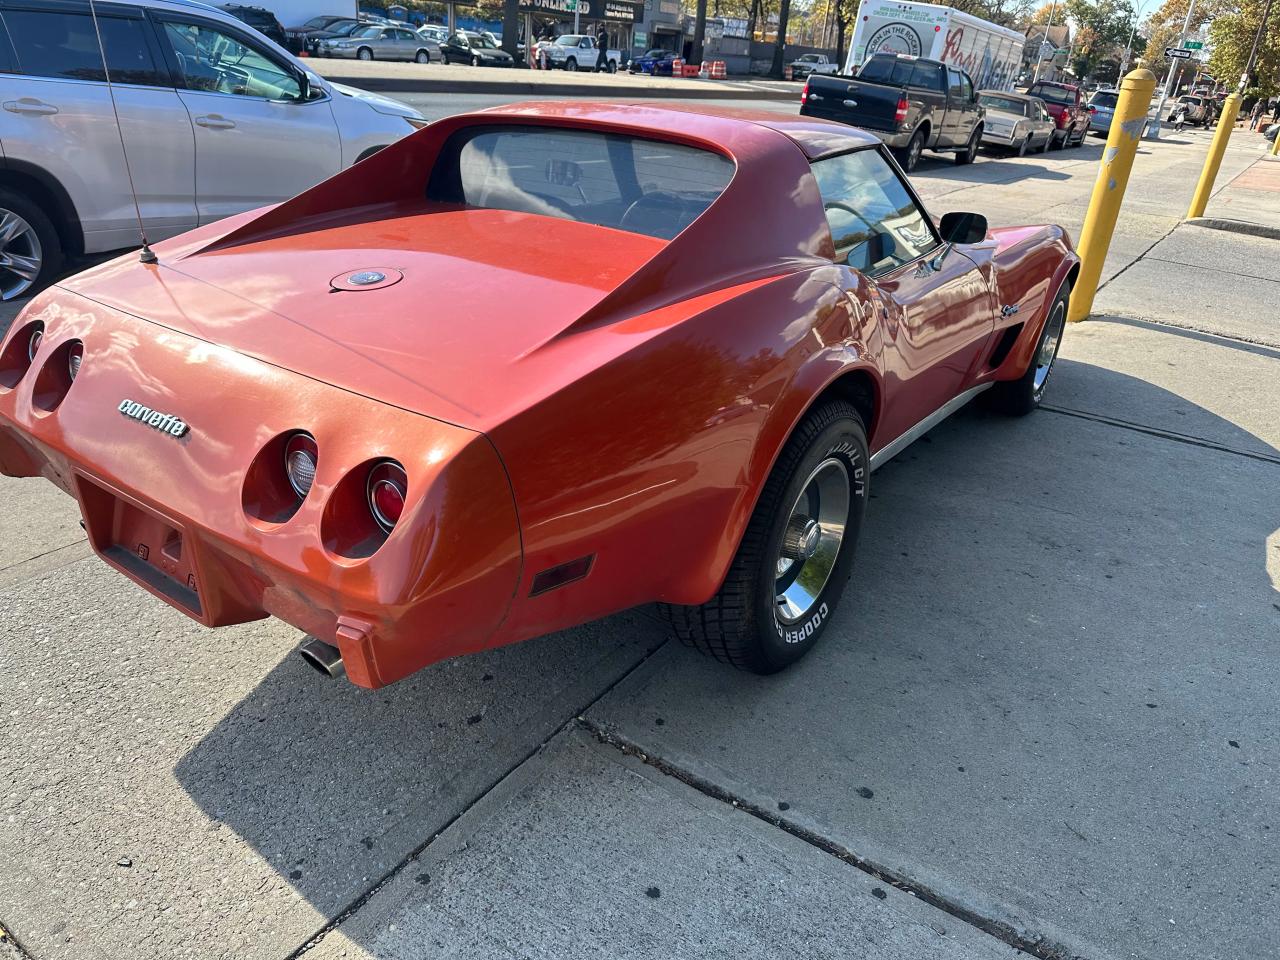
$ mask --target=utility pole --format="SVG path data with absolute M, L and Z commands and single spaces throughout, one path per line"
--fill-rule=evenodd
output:
M 1181 64 L 1179 58 L 1170 58 L 1169 70 L 1156 108 L 1154 121 L 1148 125 L 1148 139 L 1159 140 L 1164 106 L 1171 90 L 1177 72 Z M 1181 47 L 1189 30 L 1195 8 L 1195 0 L 1191 0 L 1183 26 L 1177 42 L 1177 47 Z
M 1241 81 L 1239 89 L 1243 92 L 1253 71 L 1259 46 L 1264 35 L 1269 18 L 1272 4 L 1272 0 L 1266 0 L 1260 23 L 1253 42 L 1251 50 Z
M 703 57 L 703 48 L 705 40 L 705 33 L 707 10 L 707 0 L 697 0 L 694 32 L 691 43 L 690 62 L 696 64 L 701 64 Z
M 1044 38 L 1040 48 L 1037 52 L 1037 60 L 1035 73 L 1033 77 L 1033 84 L 1039 80 L 1041 67 L 1043 60 L 1043 48 L 1044 44 L 1050 42 L 1049 35 L 1053 23 L 1053 19 L 1056 8 L 1056 0 L 1052 1 L 1051 10 L 1045 30 Z
M 1147 4 L 1148 0 L 1144 0 L 1135 11 L 1130 34 L 1126 48 L 1124 58 L 1118 73 L 1118 80 L 1127 74 L 1131 60 L 1132 46 L 1136 32 L 1136 28 L 1140 20 L 1142 11 Z

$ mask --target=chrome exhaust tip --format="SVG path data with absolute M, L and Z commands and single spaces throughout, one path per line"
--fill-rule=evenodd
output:
M 326 676 L 332 678 L 338 678 L 344 675 L 346 671 L 339 649 L 314 637 L 309 637 L 300 647 L 298 652 L 307 663 Z

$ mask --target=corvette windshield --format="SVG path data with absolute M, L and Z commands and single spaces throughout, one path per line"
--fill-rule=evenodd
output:
M 675 237 L 714 202 L 733 176 L 734 164 L 722 155 L 681 145 L 626 136 L 540 127 L 486 127 L 456 132 L 442 151 L 428 185 L 427 199 L 478 207 L 532 213 L 598 225 L 665 239 Z

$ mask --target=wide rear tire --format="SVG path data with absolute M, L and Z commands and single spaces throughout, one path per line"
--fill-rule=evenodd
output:
M 867 497 L 870 459 L 865 429 L 856 410 L 845 401 L 832 401 L 818 406 L 807 415 L 788 440 L 766 482 L 723 586 L 713 599 L 700 606 L 663 606 L 680 640 L 719 660 L 762 675 L 780 671 L 808 653 L 824 634 L 849 578 Z

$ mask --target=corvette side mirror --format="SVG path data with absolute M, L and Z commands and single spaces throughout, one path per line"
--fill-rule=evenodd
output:
M 973 213 L 950 212 L 943 215 L 940 224 L 940 233 L 944 242 L 950 244 L 972 244 L 982 242 L 986 237 L 989 225 L 984 215 Z

